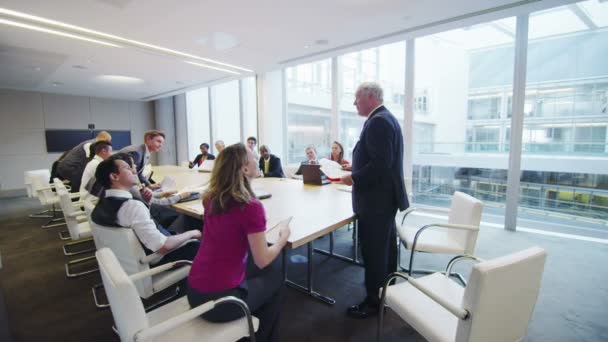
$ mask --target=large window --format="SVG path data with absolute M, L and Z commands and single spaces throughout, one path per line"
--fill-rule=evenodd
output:
M 212 136 L 214 140 L 222 139 L 227 146 L 241 141 L 240 126 L 239 90 L 239 85 L 237 80 L 216 85 L 211 87 L 212 121 Z
M 607 101 L 608 89 L 608 67 L 606 60 L 608 53 L 608 2 L 584 1 L 575 4 L 537 12 L 530 14 L 527 70 L 526 101 L 529 110 L 524 117 L 522 172 L 520 198 L 520 211 L 532 212 L 536 211 L 551 212 L 603 219 L 608 219 L 608 158 L 608 149 L 606 129 L 608 125 Z M 542 164 L 533 162 L 542 157 Z
M 357 87 L 364 81 L 376 81 L 382 85 L 384 92 L 384 105 L 402 122 L 403 117 L 404 99 L 405 53 L 405 42 L 400 42 L 351 53 L 338 57 L 338 81 L 339 87 L 338 92 L 339 140 L 345 148 L 345 158 L 351 160 L 354 146 L 358 140 L 365 118 L 358 115 L 353 104 Z M 425 105 L 420 103 L 421 108 Z
M 506 192 L 508 154 L 502 152 L 508 126 L 500 120 L 507 121 L 505 96 L 512 88 L 515 18 L 508 18 L 441 33 L 416 39 L 415 64 L 414 135 L 413 201 L 419 203 L 442 206 L 447 206 L 453 191 L 463 191 L 494 205 L 486 208 L 486 212 L 503 215 Z
M 188 154 L 189 160 L 193 160 L 199 152 L 199 145 L 204 142 L 210 143 L 209 108 L 208 88 L 200 88 L 186 93 L 187 113 L 188 150 Z
M 255 77 L 249 77 L 241 80 L 243 120 L 243 140 L 250 136 L 258 136 L 258 128 L 257 124 L 258 120 L 257 113 L 257 104 L 256 81 Z
M 286 69 L 287 93 L 287 124 L 288 128 L 287 143 L 287 163 L 296 163 L 305 160 L 305 148 L 310 145 L 316 147 L 319 159 L 328 155 L 331 143 L 331 60 L 323 60 L 317 62 L 300 65 Z

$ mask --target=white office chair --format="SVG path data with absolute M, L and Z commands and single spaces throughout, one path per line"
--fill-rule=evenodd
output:
M 382 291 L 381 309 L 385 304 L 429 341 L 482 342 L 521 341 L 525 336 L 539 292 L 546 257 L 546 253 L 542 248 L 535 247 L 491 260 L 479 262 L 473 266 L 468 285 L 464 288 L 442 273 L 436 273 L 416 279 L 401 273 L 395 273 L 388 278 Z M 460 256 L 451 260 L 446 270 L 447 275 L 455 262 L 469 258 L 480 260 L 470 256 Z M 379 311 L 377 340 L 380 341 L 384 310 Z M 395 285 L 387 286 L 394 278 L 402 278 L 408 280 Z
M 42 175 L 46 177 L 46 179 L 50 179 L 50 171 L 47 169 L 41 169 L 37 170 L 32 170 L 24 171 L 24 183 L 27 193 L 28 198 L 37 198 L 37 193 L 34 189 L 33 182 L 33 177 L 38 174 Z M 34 214 L 30 214 L 29 217 L 34 218 L 52 218 L 54 215 L 50 215 L 51 209 L 46 209 L 42 211 Z
M 63 218 L 58 216 L 59 210 L 55 210 L 59 205 L 59 198 L 53 191 L 55 185 L 48 183 L 47 175 L 40 173 L 32 174 L 30 179 L 32 188 L 40 202 L 44 206 L 51 206 L 51 211 L 52 215 L 47 223 L 41 226 L 44 228 L 49 228 L 62 226 L 66 224 L 65 222 L 56 223 L 63 220 Z
M 416 251 L 442 254 L 467 255 L 473 255 L 474 253 L 480 225 L 483 206 L 482 202 L 467 194 L 456 191 L 453 196 L 450 210 L 434 209 L 411 208 L 405 211 L 401 224 L 397 229 L 401 244 L 410 251 L 409 269 L 401 268 L 399 252 L 399 263 L 400 269 L 407 271 L 409 275 L 413 273 L 430 274 L 435 271 L 421 270 L 413 270 L 414 255 Z M 433 223 L 418 227 L 406 225 L 405 221 L 408 215 L 415 211 L 439 212 L 448 215 L 448 223 Z M 462 283 L 467 284 L 462 275 L 455 273 L 451 275 L 458 277 Z
M 128 276 L 122 268 L 113 252 L 107 248 L 101 248 L 96 254 L 100 268 L 101 275 L 119 337 L 121 341 L 235 341 L 243 337 L 249 336 L 255 342 L 255 335 L 259 322 L 257 318 L 252 317 L 246 304 L 241 300 L 234 297 L 225 297 L 191 309 L 186 296 L 146 313 L 134 283 L 142 279 L 157 276 L 174 268 L 180 266 L 180 262 L 173 262 L 153 269 Z M 200 315 L 212 309 L 218 304 L 226 305 L 230 304 L 237 305 L 244 311 L 246 317 L 226 323 L 212 323 L 200 318 Z
M 157 263 L 161 260 L 163 256 L 157 253 L 146 255 L 144 249 L 134 233 L 132 229 L 119 227 L 108 227 L 99 225 L 93 222 L 88 215 L 91 228 L 95 243 L 97 249 L 108 248 L 112 250 L 118 259 L 122 267 L 127 274 L 132 274 L 149 271 Z M 178 269 L 172 270 L 158 274 L 138 278 L 134 282 L 140 297 L 147 299 L 159 292 L 177 283 L 188 275 L 191 266 L 185 266 Z M 96 306 L 101 308 L 108 306 L 99 302 L 96 291 L 100 288 L 99 284 L 93 287 L 93 294 Z M 153 305 L 154 306 L 173 299 L 177 296 L 178 291 L 177 288 L 174 295 Z M 92 210 L 89 205 L 87 211 Z
M 64 255 L 69 256 L 77 255 L 85 253 L 94 252 L 96 249 L 82 249 L 74 251 L 68 251 L 68 248 L 72 248 L 80 245 L 92 242 L 92 233 L 85 212 L 80 209 L 83 203 L 79 202 L 72 202 L 72 197 L 60 180 L 56 178 L 54 181 L 57 194 L 60 200 L 60 204 L 62 209 L 69 234 L 68 238 L 74 241 L 74 242 L 64 244 L 63 249 Z M 99 269 L 95 267 L 86 270 L 74 273 L 70 267 L 95 259 L 94 255 L 91 256 L 69 261 L 65 264 L 66 277 L 72 278 L 95 272 Z

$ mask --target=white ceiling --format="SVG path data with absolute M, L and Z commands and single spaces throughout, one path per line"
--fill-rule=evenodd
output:
M 269 70 L 277 67 L 279 62 L 362 41 L 414 27 L 519 1 L 513 0 L 310 0 L 303 1 L 283 0 L 233 0 L 213 1 L 191 0 L 170 1 L 162 0 L 1 0 L 0 7 L 67 23 L 236 65 L 257 71 Z M 0 88 L 6 88 L 124 99 L 140 99 L 232 76 L 224 72 L 206 69 L 184 63 L 185 59 L 130 47 L 115 48 L 8 26 L 0 24 Z M 106 74 L 136 77 L 145 80 L 140 84 L 120 84 L 98 80 L 97 76 Z M 324 45 L 318 45 L 313 42 L 322 39 L 329 41 Z M 73 67 L 83 65 L 86 69 Z

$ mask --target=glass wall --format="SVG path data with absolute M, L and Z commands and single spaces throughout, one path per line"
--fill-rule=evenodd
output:
M 585 1 L 570 5 L 531 13 L 529 22 L 526 97 L 522 152 L 523 154 L 519 211 L 532 212 L 538 211 L 577 215 L 593 218 L 608 219 L 608 143 L 606 131 L 608 124 L 608 30 L 608 2 Z M 547 157 L 541 166 L 531 161 L 542 156 Z
M 415 39 L 415 69 L 413 185 L 413 202 L 439 206 L 448 206 L 453 191 L 462 191 L 494 205 L 485 210 L 503 216 L 506 191 L 506 168 L 508 157 L 501 142 L 504 138 L 509 124 L 503 94 L 511 90 L 514 58 L 514 37 L 515 17 L 495 21 Z M 511 70 L 504 74 L 497 74 L 497 70 Z
M 331 109 L 331 60 L 327 59 L 313 63 L 303 64 L 286 69 L 287 109 L 287 125 L 288 129 L 287 148 L 287 163 L 296 163 L 306 160 L 305 153 L 305 148 L 310 145 L 315 146 L 318 154 L 319 158 L 329 155 L 331 140 L 331 126 L 332 122 Z
M 189 160 L 193 160 L 199 152 L 200 153 L 199 147 L 201 143 L 210 141 L 209 110 L 209 103 L 208 88 L 205 87 L 192 91 L 186 93 L 187 115 L 188 148 L 188 154 Z
M 254 76 L 238 80 L 231 81 L 191 91 L 186 93 L 187 109 L 187 120 L 189 156 L 191 160 L 199 153 L 199 145 L 204 142 L 210 145 L 212 153 L 216 153 L 214 142 L 222 139 L 226 145 L 242 142 L 249 136 L 257 136 L 258 125 L 256 80 Z
M 352 158 L 352 150 L 358 139 L 365 117 L 359 116 L 353 104 L 357 87 L 364 81 L 376 81 L 382 85 L 384 92 L 384 104 L 401 122 L 403 121 L 404 105 L 405 73 L 405 42 L 396 43 L 346 54 L 338 57 L 338 74 L 339 132 L 338 137 L 345 150 L 345 158 L 349 160 Z

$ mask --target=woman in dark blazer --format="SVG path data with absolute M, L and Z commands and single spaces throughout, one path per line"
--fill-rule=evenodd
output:
M 214 160 L 215 156 L 212 154 L 208 153 L 209 145 L 206 143 L 202 143 L 200 146 L 201 155 L 199 153 L 193 161 L 189 163 L 189 168 L 193 168 L 195 166 L 200 167 L 205 160 Z

